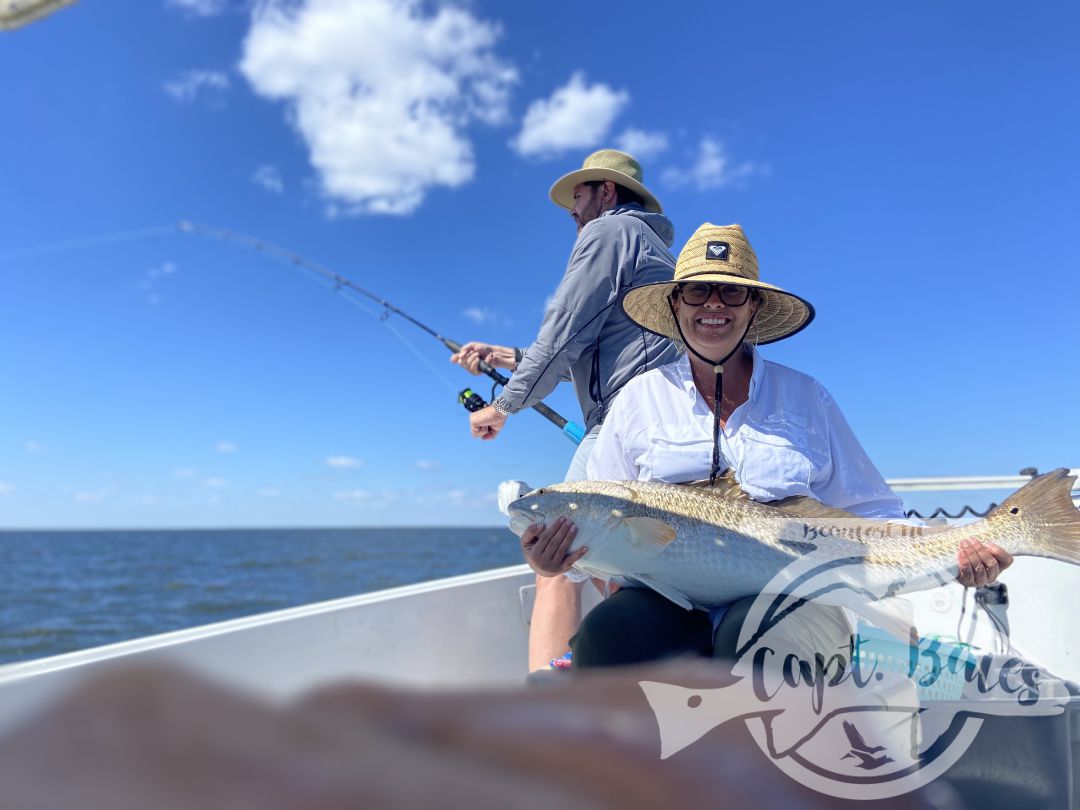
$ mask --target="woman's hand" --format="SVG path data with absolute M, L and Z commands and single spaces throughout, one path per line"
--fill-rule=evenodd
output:
M 993 543 L 982 543 L 973 539 L 967 539 L 962 542 L 958 553 L 959 573 L 956 580 L 966 587 L 978 587 L 995 582 L 1000 573 L 1010 566 L 1015 561 L 1011 554 Z
M 575 525 L 564 517 L 560 517 L 549 526 L 534 524 L 528 527 L 521 536 L 521 546 L 527 563 L 537 574 L 547 577 L 553 577 L 564 573 L 588 552 L 588 547 L 582 547 L 568 554 L 578 531 Z

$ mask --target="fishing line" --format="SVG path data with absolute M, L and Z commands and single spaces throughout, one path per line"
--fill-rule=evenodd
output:
M 175 233 L 175 225 L 167 225 L 135 230 L 103 234 L 0 252 L 0 262 L 64 252 L 102 245 L 138 240 Z
M 333 291 L 343 294 L 347 292 L 357 293 L 379 304 L 384 310 L 376 315 L 418 358 L 453 390 L 454 386 L 422 354 L 388 323 L 390 315 L 398 315 L 438 340 L 452 352 L 459 352 L 462 345 L 445 337 L 375 293 L 358 285 L 346 277 L 289 250 L 249 235 L 221 228 L 181 220 L 176 226 L 181 232 L 211 238 L 245 247 L 313 273 L 330 282 Z M 529 406 L 558 427 L 575 443 L 580 443 L 584 435 L 584 428 L 563 417 L 541 401 Z M 506 385 L 509 379 L 483 361 L 479 362 L 479 370 L 500 385 Z M 362 303 L 346 296 L 356 304 Z
M 453 392 L 457 394 L 457 388 L 443 372 L 432 363 L 430 359 L 403 335 L 389 320 L 389 313 L 385 310 L 381 312 L 376 311 L 354 295 L 347 288 L 336 286 L 330 287 L 331 291 L 339 294 L 343 299 L 356 306 L 369 315 L 383 323 L 386 327 L 410 352 Z M 302 265 L 297 265 L 311 279 L 322 286 L 326 286 L 323 279 L 317 278 L 311 274 L 310 269 Z

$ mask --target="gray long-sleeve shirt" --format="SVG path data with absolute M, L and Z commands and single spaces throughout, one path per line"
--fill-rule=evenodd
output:
M 676 353 L 672 342 L 640 328 L 626 317 L 617 301 L 621 292 L 630 286 L 672 279 L 675 262 L 669 250 L 674 238 L 674 227 L 665 215 L 645 211 L 639 204 L 627 204 L 618 206 L 585 225 L 577 237 L 565 274 L 545 314 L 539 334 L 527 350 L 496 402 L 510 414 L 532 406 L 546 397 L 561 380 L 572 380 L 588 429 L 598 425 L 616 393 L 636 374 L 674 360 Z

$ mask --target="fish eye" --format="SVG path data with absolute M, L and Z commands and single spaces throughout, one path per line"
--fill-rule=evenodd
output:
M 541 488 L 537 490 L 535 494 L 538 495 L 544 495 L 547 491 L 543 488 Z
M 1019 508 L 1015 507 L 1014 507 L 1010 509 L 1010 514 L 1011 514 L 1015 515 L 1019 513 Z

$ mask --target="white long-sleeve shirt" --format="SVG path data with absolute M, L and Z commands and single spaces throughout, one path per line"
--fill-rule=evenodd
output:
M 842 508 L 867 518 L 904 518 L 903 506 L 863 450 L 834 400 L 823 386 L 808 375 L 764 359 L 754 347 L 748 401 L 736 408 L 720 431 L 721 457 L 733 469 L 742 489 L 754 500 L 769 501 L 796 495 L 811 496 L 829 506 Z M 639 375 L 626 384 L 613 404 L 601 428 L 587 466 L 587 477 L 596 480 L 652 480 L 677 483 L 707 478 L 712 465 L 713 414 L 694 386 L 689 360 L 684 355 L 673 362 Z

